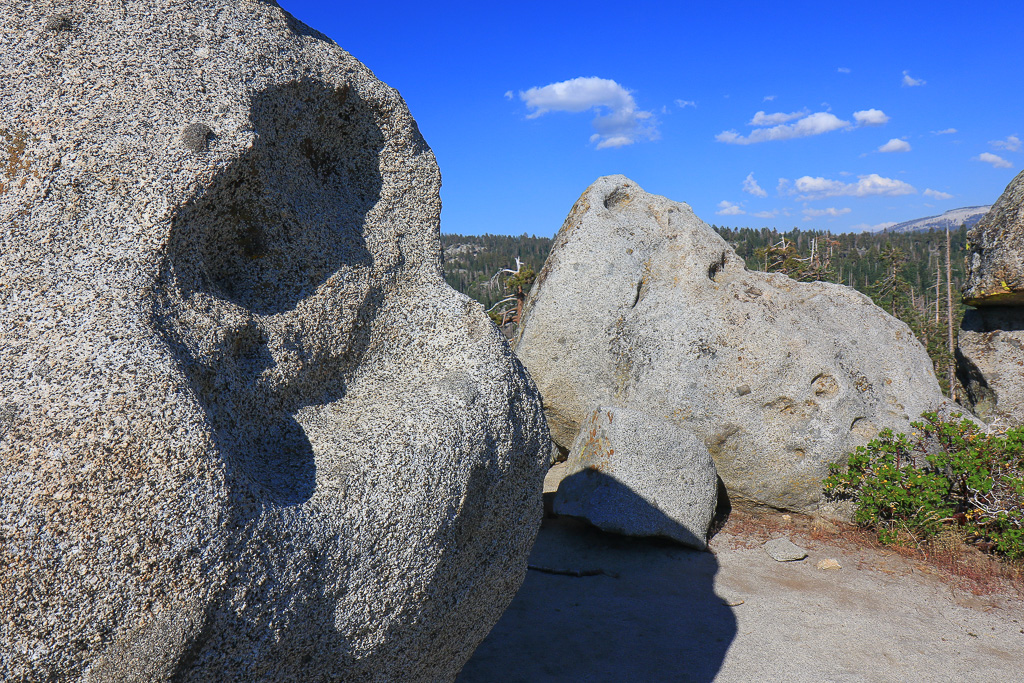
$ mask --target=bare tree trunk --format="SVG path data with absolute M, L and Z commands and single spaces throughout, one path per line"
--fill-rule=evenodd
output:
M 941 268 L 937 267 L 936 270 L 936 292 L 935 315 L 935 323 L 937 330 L 940 322 L 940 306 L 939 302 L 941 298 Z
M 948 350 L 949 354 L 948 369 L 949 394 L 952 399 L 956 400 L 955 389 L 955 370 L 954 363 L 955 345 L 953 331 L 953 313 L 951 279 L 951 238 L 948 225 L 946 231 L 946 264 L 947 316 Z

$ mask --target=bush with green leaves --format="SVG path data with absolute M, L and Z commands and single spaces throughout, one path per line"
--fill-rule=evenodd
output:
M 824 484 L 827 496 L 853 499 L 855 505 L 854 522 L 877 530 L 880 541 L 894 544 L 903 532 L 919 539 L 927 539 L 939 532 L 944 524 L 957 523 L 974 540 L 985 542 L 1009 558 L 1024 558 L 1024 426 L 999 433 L 985 433 L 977 424 L 958 415 L 953 419 L 942 419 L 934 413 L 924 413 L 921 421 L 912 423 L 915 431 L 910 435 L 884 430 L 865 447 L 859 447 L 844 465 L 834 465 Z

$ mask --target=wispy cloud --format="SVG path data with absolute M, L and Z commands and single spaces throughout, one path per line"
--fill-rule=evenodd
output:
M 877 174 L 859 175 L 856 183 L 850 183 L 819 177 L 804 176 L 793 181 L 792 188 L 787 180 L 780 178 L 779 189 L 781 194 L 797 195 L 800 200 L 815 200 L 833 197 L 848 196 L 856 197 L 877 196 L 896 196 L 916 193 L 916 189 L 906 182 L 881 176 Z
M 695 101 L 684 100 L 680 99 L 676 99 L 675 104 L 679 107 L 683 109 L 687 107 L 696 107 L 697 105 Z
M 743 182 L 742 189 L 745 192 L 760 197 L 767 197 L 767 192 L 761 188 L 754 178 L 753 176 L 753 172 L 750 172 Z
M 509 90 L 504 93 L 504 97 L 509 100 L 515 99 L 514 98 L 514 92 L 511 90 Z
M 996 168 L 1008 168 L 1013 167 L 1011 163 L 998 155 L 987 152 L 984 152 L 972 159 L 990 164 Z
M 823 209 L 814 209 L 806 208 L 802 210 L 805 220 L 809 220 L 813 218 L 822 217 L 831 217 L 833 218 L 850 213 L 853 210 L 849 208 L 836 208 L 831 207 Z
M 733 215 L 742 215 L 746 213 L 739 205 L 724 200 L 718 203 L 719 210 L 715 214 L 728 216 Z
M 890 139 L 888 142 L 880 146 L 877 151 L 882 153 L 905 152 L 911 151 L 911 146 L 907 141 L 900 139 Z
M 761 211 L 749 214 L 754 217 L 768 219 L 777 217 L 780 213 L 779 209 L 775 209 L 768 211 L 770 210 Z
M 847 74 L 851 73 L 851 69 L 850 68 L 842 67 L 838 67 L 837 70 L 838 73 Z
M 722 143 L 744 145 L 776 140 L 782 140 L 813 136 L 848 127 L 851 123 L 840 119 L 831 113 L 823 112 L 817 112 L 803 117 L 791 124 L 781 124 L 754 130 L 747 136 L 743 136 L 733 130 L 725 131 L 717 135 L 715 139 Z M 754 123 L 760 115 L 767 119 L 771 117 L 781 115 L 766 115 L 762 112 L 757 113 L 750 125 L 759 125 Z M 786 113 L 780 116 L 793 116 Z
M 806 110 L 797 112 L 787 113 L 778 112 L 780 113 L 767 114 L 763 111 L 758 111 L 747 125 L 757 127 L 774 126 L 807 116 L 810 113 Z
M 930 131 L 934 135 L 946 135 L 955 134 L 958 132 L 956 128 L 949 128 L 941 130 L 935 131 Z
M 520 99 L 532 110 L 526 117 L 532 119 L 553 112 L 579 113 L 594 109 L 597 114 L 591 123 L 596 131 L 589 140 L 599 149 L 627 146 L 641 139 L 653 140 L 658 138 L 657 126 L 651 112 L 638 110 L 631 92 L 613 80 L 594 77 L 581 77 L 519 92 Z
M 763 101 L 767 102 L 772 101 L 776 99 L 776 95 L 768 95 L 764 96 Z
M 934 190 L 929 188 L 924 190 L 923 195 L 929 197 L 939 200 L 944 200 L 951 199 L 953 195 L 945 192 Z
M 910 76 L 908 71 L 904 69 L 903 74 L 902 85 L 905 87 L 911 87 L 922 86 L 926 85 L 926 81 L 922 79 L 918 79 Z
M 1014 152 L 1020 151 L 1022 144 L 1020 139 L 1015 135 L 1010 135 L 1004 140 L 1000 140 L 990 141 L 989 143 L 993 148 Z
M 882 110 L 872 109 L 857 111 L 852 114 L 858 126 L 880 126 L 885 124 L 891 119 Z

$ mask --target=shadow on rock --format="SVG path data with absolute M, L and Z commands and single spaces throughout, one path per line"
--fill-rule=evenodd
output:
M 593 467 L 588 467 L 565 477 L 561 482 L 554 498 L 553 509 L 556 514 L 581 518 L 604 531 L 637 537 L 658 537 L 677 541 L 689 547 L 701 550 L 706 548 L 707 532 L 715 512 L 716 479 L 713 468 L 708 474 L 707 491 L 700 490 L 700 485 L 692 480 L 691 473 L 675 471 L 661 472 L 650 472 L 650 478 L 644 482 L 665 506 L 669 506 L 673 516 L 668 515 L 622 481 Z
M 1015 332 L 1024 331 L 1024 315 L 1019 307 L 1003 306 L 986 306 L 978 308 L 965 310 L 961 328 L 966 331 L 971 332 L 988 333 L 998 331 L 1011 331 Z
M 335 516 L 330 502 L 316 501 L 317 465 L 309 438 L 297 415 L 302 408 L 334 402 L 345 395 L 347 382 L 363 355 L 383 294 L 374 279 L 374 257 L 365 241 L 367 215 L 380 198 L 379 154 L 385 143 L 373 106 L 348 89 L 308 79 L 269 88 L 254 95 L 250 109 L 257 142 L 175 213 L 153 303 L 153 324 L 174 354 L 207 416 L 217 452 L 225 461 L 232 501 L 225 527 L 234 531 L 223 554 L 230 564 L 219 595 L 212 604 L 192 606 L 187 629 L 176 622 L 157 626 L 177 633 L 187 647 L 173 669 L 172 680 L 295 680 L 306 673 L 312 653 L 330 653 L 335 674 L 305 680 L 336 680 L 354 665 L 345 634 L 337 629 L 334 608 L 344 593 L 347 580 L 347 538 L 322 520 Z M 224 671 L 225 657 L 234 668 Z
M 547 518 L 530 558 L 531 566 L 554 570 L 604 573 L 579 577 L 530 571 L 516 598 L 457 678 L 458 683 L 564 681 L 613 682 L 626 681 L 713 681 L 737 632 L 736 619 L 730 607 L 714 593 L 714 580 L 719 567 L 714 554 L 687 549 L 667 540 L 627 538 L 606 533 L 571 518 Z
M 347 87 L 337 88 L 309 79 L 269 88 L 255 95 L 251 106 L 253 126 L 258 135 L 253 147 L 215 177 L 211 184 L 178 211 L 173 221 L 154 306 L 154 324 L 172 349 L 208 415 L 219 450 L 240 475 L 236 490 L 276 509 L 308 501 L 315 488 L 316 467 L 310 442 L 294 416 L 303 406 L 327 403 L 344 396 L 346 381 L 362 356 L 382 296 L 370 277 L 375 263 L 364 238 L 366 216 L 379 199 L 382 181 L 378 167 L 384 140 L 372 108 Z

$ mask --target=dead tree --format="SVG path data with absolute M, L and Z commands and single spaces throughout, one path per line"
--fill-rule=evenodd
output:
M 951 399 L 956 400 L 955 381 L 956 383 L 954 357 L 955 359 L 955 345 L 953 323 L 953 311 L 951 281 L 951 238 L 949 228 L 947 224 L 946 229 L 946 281 L 947 317 L 948 343 L 948 351 L 949 355 L 948 364 L 948 372 L 949 394 Z
M 498 311 L 500 326 L 510 323 L 519 324 L 526 296 L 522 286 L 517 284 L 516 290 L 512 295 L 504 298 L 493 305 L 486 313 L 490 313 L 501 306 L 513 305 Z M 523 262 L 516 256 L 516 269 L 500 269 L 488 282 L 494 286 L 498 286 L 500 276 L 504 273 L 508 273 L 510 279 L 523 274 Z M 505 284 L 500 286 L 504 289 L 509 286 L 507 280 Z

